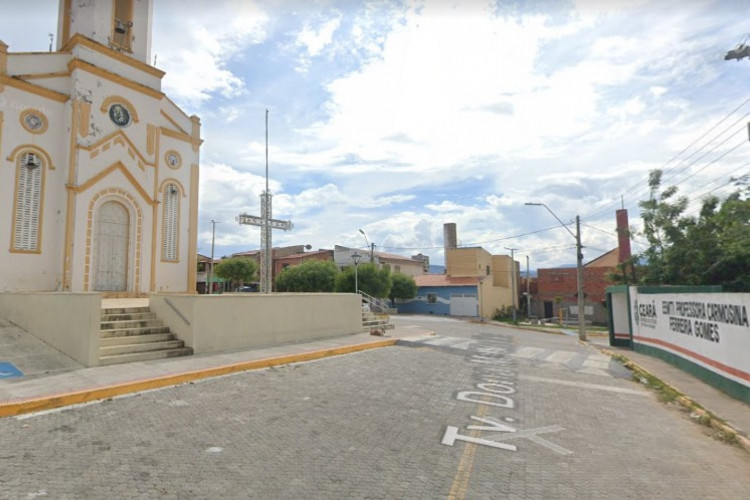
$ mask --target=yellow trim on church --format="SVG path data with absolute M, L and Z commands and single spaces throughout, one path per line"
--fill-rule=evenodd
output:
M 103 54 L 125 64 L 156 77 L 161 79 L 165 74 L 165 72 L 135 59 L 103 45 L 81 34 L 76 34 L 62 46 L 60 51 L 71 51 L 76 45 L 80 45 Z
M 95 75 L 128 88 L 135 91 L 156 99 L 161 99 L 164 95 L 161 91 L 155 90 L 139 83 L 134 82 L 114 73 L 105 70 L 80 59 L 72 59 L 68 64 L 68 69 L 72 72 L 78 69 Z
M 19 79 L 0 74 L 0 88 L 5 85 L 38 95 L 42 97 L 63 103 L 69 99 L 68 95 L 45 88 Z

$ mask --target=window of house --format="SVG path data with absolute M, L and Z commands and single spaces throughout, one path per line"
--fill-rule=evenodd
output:
M 486 267 L 486 275 L 489 276 L 491 272 L 490 266 L 488 264 Z
M 33 252 L 38 251 L 38 246 L 40 229 L 40 213 L 42 190 L 43 162 L 40 155 L 32 152 L 25 152 L 17 156 L 17 181 L 15 197 L 13 237 L 13 249 L 19 251 L 26 251 Z
M 400 272 L 401 270 L 401 266 L 399 265 L 394 265 L 394 271 L 396 272 Z
M 162 234 L 162 259 L 168 261 L 178 261 L 178 227 L 179 205 L 179 191 L 176 185 L 170 183 L 165 186 L 163 194 Z
M 428 293 L 427 296 L 427 303 L 430 304 L 435 304 L 437 301 L 437 295 L 434 293 Z

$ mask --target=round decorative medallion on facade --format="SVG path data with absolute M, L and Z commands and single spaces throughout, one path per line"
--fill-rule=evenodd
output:
M 182 159 L 179 153 L 174 150 L 168 150 L 165 154 L 164 158 L 166 163 L 170 168 L 177 169 L 181 167 L 182 163 Z
M 22 126 L 29 132 L 36 134 L 44 133 L 48 127 L 48 122 L 46 116 L 36 109 L 25 109 L 20 115 L 20 121 Z
M 130 124 L 131 120 L 131 115 L 129 110 L 123 105 L 119 103 L 115 103 L 110 106 L 109 110 L 109 114 L 110 118 L 116 125 L 120 127 L 124 127 Z

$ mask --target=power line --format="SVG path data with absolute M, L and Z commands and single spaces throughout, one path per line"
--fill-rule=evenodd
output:
M 708 129 L 679 152 L 674 155 L 666 162 L 658 168 L 662 170 L 717 128 L 728 119 L 737 111 L 750 102 L 750 98 L 748 98 L 728 113 L 720 120 Z M 620 206 L 625 205 L 624 200 L 628 198 L 628 206 L 632 203 L 631 198 L 640 194 L 644 190 L 638 187 L 643 185 L 642 181 L 634 184 L 624 190 L 619 202 Z M 688 157 L 689 158 L 705 147 L 723 134 L 729 128 L 733 127 L 737 122 L 750 114 L 749 112 L 735 122 L 726 129 L 702 146 Z M 602 215 L 607 211 L 611 210 L 611 208 L 603 208 L 583 215 L 588 218 L 595 218 Z M 627 195 L 632 191 L 633 195 Z

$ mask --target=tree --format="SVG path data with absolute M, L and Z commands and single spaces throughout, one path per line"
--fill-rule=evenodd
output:
M 332 261 L 308 260 L 297 265 L 288 267 L 282 270 L 276 279 L 275 283 L 277 292 L 333 292 L 335 278 L 338 272 L 336 264 Z
M 249 282 L 254 278 L 257 268 L 257 264 L 251 259 L 244 257 L 234 257 L 222 260 L 214 267 L 214 274 L 223 279 L 229 280 L 230 284 L 230 289 L 233 289 L 235 284 L 238 286 L 245 282 Z
M 673 245 L 682 243 L 684 236 L 678 226 L 679 218 L 687 206 L 688 201 L 686 197 L 673 198 L 677 192 L 677 187 L 673 186 L 666 189 L 660 193 L 662 171 L 657 169 L 650 172 L 648 183 L 650 190 L 649 199 L 638 203 L 642 210 L 641 215 L 644 225 L 644 233 L 650 245 L 643 255 L 646 261 L 641 276 L 641 281 L 645 284 L 662 284 L 668 281 L 666 266 L 667 260 L 666 249 Z
M 689 285 L 720 285 L 729 291 L 750 291 L 750 201 L 746 198 L 748 178 L 735 179 L 738 189 L 723 201 L 714 196 L 704 197 L 698 216 L 683 215 L 688 201 L 684 197 L 673 199 L 678 189 L 674 186 L 664 189 L 660 194 L 661 171 L 652 171 L 649 177 L 650 196 L 648 200 L 640 203 L 644 225 L 644 233 L 651 246 L 640 256 L 644 262 L 640 274 L 640 283 L 647 284 Z
M 413 277 L 407 275 L 400 272 L 396 272 L 391 275 L 392 283 L 389 295 L 391 302 L 395 304 L 395 299 L 407 300 L 416 297 L 418 289 L 417 285 Z
M 369 264 L 360 264 L 357 269 L 357 282 L 359 290 L 367 294 L 377 298 L 383 298 L 388 297 L 391 286 L 391 281 L 390 270 L 387 268 L 378 269 L 377 265 L 368 263 Z M 335 291 L 341 293 L 355 293 L 355 266 L 349 266 L 335 277 Z

